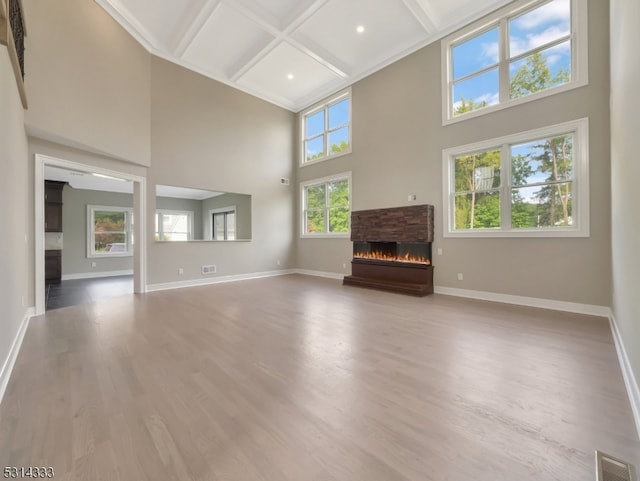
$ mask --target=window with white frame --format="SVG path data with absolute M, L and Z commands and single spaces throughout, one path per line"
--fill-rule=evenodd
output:
M 227 207 L 209 210 L 211 221 L 212 235 L 211 240 L 236 240 L 236 205 Z
M 347 236 L 350 230 L 351 194 L 351 172 L 309 181 L 301 183 L 302 221 L 302 236 Z
M 538 237 L 587 237 L 589 233 L 588 119 L 570 122 L 478 143 L 449 149 L 443 151 L 445 195 L 444 202 L 448 212 L 444 219 L 444 236 L 449 237 Z
M 351 152 L 351 91 L 347 90 L 321 104 L 319 104 L 301 113 L 302 165 L 310 163 Z
M 587 84 L 587 2 L 580 0 L 520 0 L 442 40 L 443 76 L 443 120 L 444 124 Z
M 87 205 L 87 253 L 88 257 L 110 257 L 129 256 L 133 255 L 133 209 L 124 207 Z
M 193 221 L 194 213 L 191 211 L 181 211 L 160 209 L 156 211 L 155 230 L 155 241 L 182 241 L 193 240 Z

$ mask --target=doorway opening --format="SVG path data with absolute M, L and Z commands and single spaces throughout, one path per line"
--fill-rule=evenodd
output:
M 65 294 L 80 303 L 98 299 L 123 292 L 127 282 L 132 282 L 134 294 L 146 292 L 146 246 L 145 225 L 146 179 L 143 177 L 56 158 L 40 154 L 35 154 L 35 301 L 36 315 L 44 313 L 47 305 L 47 293 L 51 297 L 52 287 L 57 287 L 57 294 Z M 45 225 L 47 214 L 52 208 L 46 206 L 45 181 L 61 182 L 68 189 L 73 189 L 73 196 L 95 196 L 96 202 L 81 201 L 73 204 L 76 210 L 81 209 L 67 223 L 72 229 L 67 237 L 67 244 L 76 242 L 63 250 L 65 244 L 64 219 L 58 232 L 50 232 Z M 69 265 L 75 264 L 71 273 L 65 275 L 60 271 L 59 280 L 69 288 L 64 290 L 50 283 L 53 266 L 45 261 L 45 254 L 49 257 L 58 252 L 61 257 L 67 251 Z M 58 308 L 68 304 L 69 300 L 57 300 Z M 79 290 L 71 295 L 75 286 Z M 107 192 L 114 192 L 109 198 Z M 121 204 L 115 206 L 101 204 Z

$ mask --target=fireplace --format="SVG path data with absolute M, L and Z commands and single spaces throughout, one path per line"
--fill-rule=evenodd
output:
M 433 267 L 431 263 L 431 249 L 433 238 L 433 205 L 421 205 L 416 206 L 351 212 L 351 238 L 353 245 L 352 274 L 344 278 L 343 285 L 365 287 L 420 296 L 424 296 L 433 292 Z
M 358 260 L 365 259 L 390 261 L 430 265 L 431 261 L 431 243 L 385 242 L 354 242 L 353 249 L 353 257 Z

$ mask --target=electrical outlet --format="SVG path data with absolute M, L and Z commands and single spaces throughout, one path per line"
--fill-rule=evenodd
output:
M 183 275 L 184 274 L 184 270 L 182 267 L 178 269 L 178 273 L 179 275 Z
M 458 280 L 461 281 L 463 280 L 463 273 L 458 273 L 457 276 Z
M 417 197 L 417 195 L 415 194 L 409 194 L 408 197 L 408 201 L 416 201 Z
M 343 263 L 342 265 L 343 269 L 346 269 L 347 266 L 346 263 Z
M 92 262 L 91 265 L 92 268 L 95 268 L 96 266 L 96 262 Z
M 277 265 L 280 266 L 281 264 L 281 260 L 278 259 L 277 261 Z
M 443 253 L 443 252 L 442 248 L 438 248 L 437 251 L 437 255 L 442 255 Z

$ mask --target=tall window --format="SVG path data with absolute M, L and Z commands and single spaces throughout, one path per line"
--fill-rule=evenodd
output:
M 302 158 L 301 165 L 325 159 L 333 156 L 351 152 L 351 94 L 348 90 L 334 97 L 327 102 L 312 108 L 302 113 L 301 117 L 302 121 Z
M 155 235 L 155 240 L 160 241 L 184 241 L 193 239 L 193 219 L 194 213 L 190 211 L 156 210 Z
M 301 183 L 302 209 L 302 236 L 337 235 L 344 235 L 350 233 L 351 179 L 351 173 L 345 173 L 335 176 Z
M 445 175 L 448 215 L 445 221 L 445 236 L 588 236 L 589 207 L 588 186 L 588 120 L 580 120 L 444 151 Z
M 236 207 L 234 206 L 211 210 L 210 213 L 211 217 L 212 235 L 213 240 L 236 240 Z
M 87 223 L 88 227 L 87 238 L 87 253 L 88 257 L 107 257 L 130 256 L 133 254 L 133 240 L 132 236 L 133 220 L 133 212 L 132 208 L 87 205 Z
M 587 84 L 586 28 L 586 2 L 577 0 L 521 0 L 443 40 L 443 96 L 445 100 L 443 116 L 445 123 L 484 112 L 523 102 L 549 94 Z

